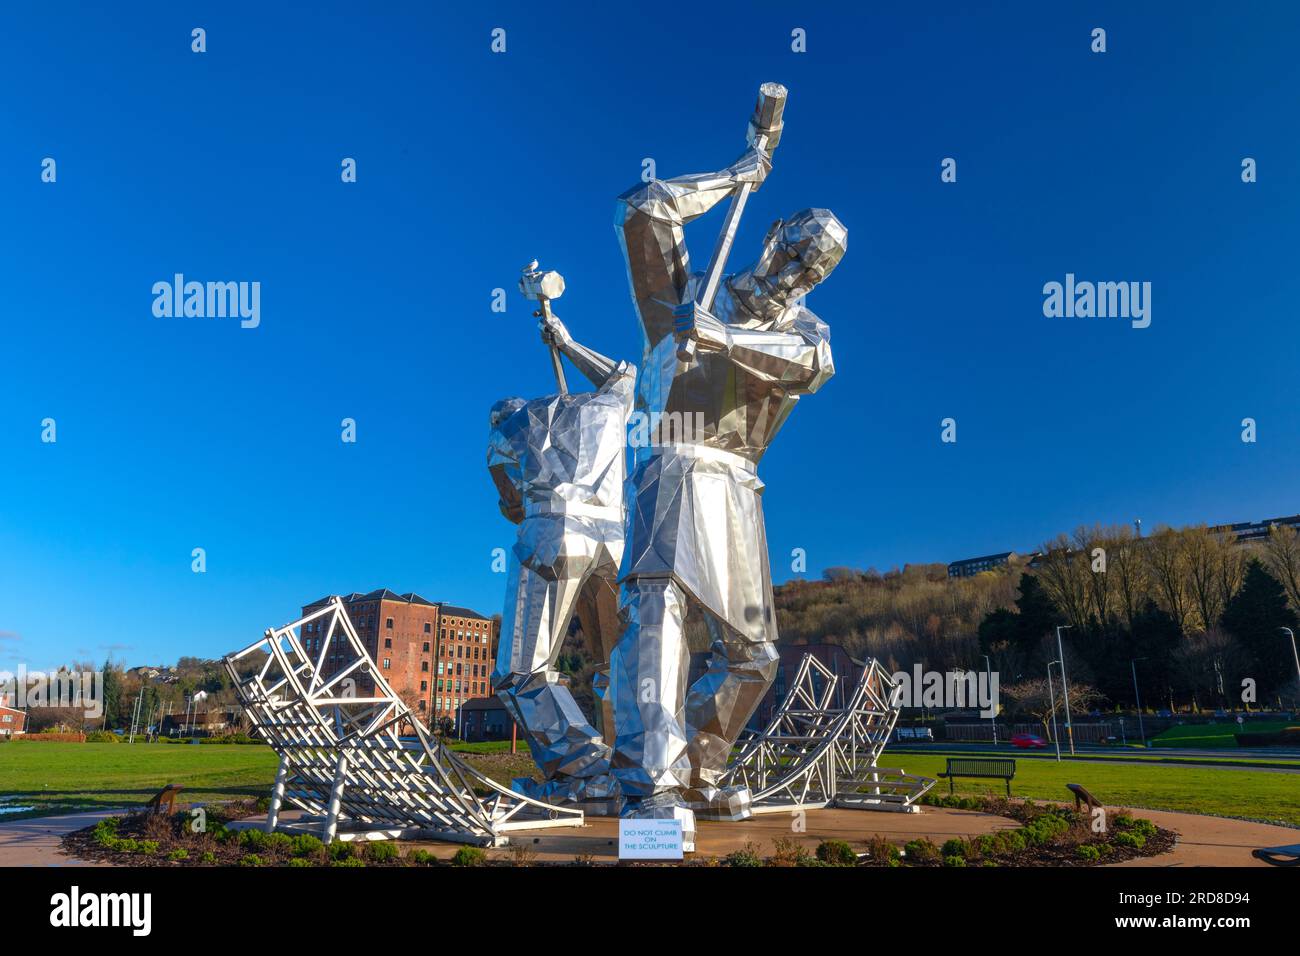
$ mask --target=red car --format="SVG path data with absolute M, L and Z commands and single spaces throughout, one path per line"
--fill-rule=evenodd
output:
M 1041 737 L 1032 734 L 1023 733 L 1012 735 L 1010 743 L 1015 747 L 1023 749 L 1040 748 L 1044 748 L 1048 747 L 1048 742 Z

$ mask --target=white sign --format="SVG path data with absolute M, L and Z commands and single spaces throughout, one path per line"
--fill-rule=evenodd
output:
M 668 860 L 683 860 L 683 842 L 682 821 L 665 819 L 619 819 L 619 859 Z

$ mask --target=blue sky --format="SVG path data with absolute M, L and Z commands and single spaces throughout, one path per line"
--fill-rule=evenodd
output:
M 739 154 L 756 86 L 775 79 L 790 88 L 785 136 L 768 183 L 751 201 L 731 263 L 747 263 L 771 220 L 811 204 L 831 207 L 850 229 L 850 254 L 808 304 L 831 325 L 837 377 L 800 406 L 762 464 L 774 575 L 787 579 L 791 549 L 805 548 L 811 577 L 830 565 L 889 566 L 1031 547 L 1080 523 L 1256 520 L 1300 510 L 1293 479 L 1300 465 L 1295 389 L 1300 191 L 1298 8 L 1288 5 L 1008 4 L 969 13 L 950 3 L 904 12 L 763 4 L 560 9 L 491 4 L 457 15 L 423 4 L 316 4 L 308 14 L 253 3 L 8 6 L 0 15 L 0 284 L 0 668 L 113 656 L 132 664 L 234 650 L 322 594 L 387 587 L 496 612 L 504 590 L 490 552 L 513 541 L 483 465 L 487 409 L 498 397 L 548 392 L 550 368 L 514 279 L 530 257 L 565 274 L 569 290 L 556 308 L 578 338 L 612 355 L 636 357 L 640 342 L 612 223 L 613 200 L 653 157 L 661 177 L 724 167 Z M 1152 282 L 1152 323 L 1043 317 L 1042 286 L 1070 272 L 1082 279 Z M 190 279 L 261 282 L 261 322 L 153 317 L 151 285 L 180 271 Z M 687 233 L 698 263 L 708 258 L 720 213 Z M 940 419 L 957 419 L 958 443 L 940 443 Z M 490 311 L 493 288 L 511 290 L 506 314 Z M 1242 157 L 1257 159 L 1259 182 L 1241 183 Z M 1090 30 L 1107 29 L 1107 53 L 1090 53 Z M 357 159 L 358 182 L 340 182 L 341 158 Z M 957 159 L 958 182 L 940 183 L 942 158 Z M 357 444 L 340 442 L 342 418 L 357 420 Z M 507 53 L 489 51 L 492 28 L 506 28 Z M 207 29 L 207 53 L 190 52 L 194 26 Z M 57 160 L 57 183 L 40 182 L 42 158 Z M 40 442 L 43 418 L 57 420 L 58 443 Z M 1258 420 L 1258 443 L 1239 440 L 1246 416 Z M 191 573 L 192 548 L 206 548 L 207 573 Z M 807 53 L 790 51 L 793 28 L 807 30 Z

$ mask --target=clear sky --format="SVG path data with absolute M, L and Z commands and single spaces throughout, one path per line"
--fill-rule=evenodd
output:
M 579 339 L 615 356 L 637 357 L 640 340 L 612 222 L 614 197 L 638 180 L 647 156 L 663 177 L 722 168 L 739 154 L 756 86 L 773 79 L 790 88 L 785 134 L 769 181 L 750 203 L 731 263 L 745 265 L 772 219 L 813 204 L 832 208 L 851 231 L 847 259 L 807 304 L 831 325 L 837 376 L 799 406 L 762 465 L 774 576 L 789 579 L 791 549 L 806 549 L 809 577 L 832 565 L 887 567 L 1031 547 L 1080 523 L 1252 521 L 1300 510 L 1296 388 L 1300 228 L 1300 58 L 1294 53 L 1300 10 L 1294 4 L 1004 4 L 967 13 L 948 3 L 900 13 L 823 4 L 700 4 L 466 5 L 455 15 L 426 4 L 125 4 L 8 4 L 0 14 L 0 284 L 0 668 L 112 656 L 129 664 L 218 655 L 246 644 L 320 595 L 388 586 L 494 613 L 504 592 L 490 553 L 513 542 L 484 466 L 487 408 L 503 395 L 539 396 L 552 388 L 548 359 L 514 281 L 529 258 L 564 273 L 569 289 L 556 308 Z M 244 330 L 235 319 L 155 318 L 151 287 L 179 272 L 194 280 L 261 282 L 261 325 Z M 1043 286 L 1070 273 L 1082 280 L 1151 282 L 1151 323 L 1043 316 Z M 717 212 L 687 233 L 702 268 L 721 217 Z M 191 53 L 191 28 L 207 29 L 207 53 Z M 1242 158 L 1258 160 L 1258 183 L 1241 182 Z M 940 443 L 943 418 L 957 419 L 957 443 Z M 357 183 L 341 183 L 342 158 L 357 159 Z M 1241 442 L 1242 418 L 1257 419 L 1258 442 Z M 957 183 L 940 182 L 943 158 L 957 159 Z M 1107 52 L 1090 52 L 1092 28 L 1106 28 Z M 492 28 L 506 29 L 506 53 L 490 52 Z M 508 311 L 490 311 L 495 287 L 508 289 Z M 345 417 L 357 420 L 357 443 L 339 440 Z M 57 443 L 41 442 L 42 419 L 56 419 Z M 207 573 L 191 572 L 193 548 L 206 549 Z M 792 29 L 806 30 L 807 53 L 791 52 Z M 56 159 L 57 182 L 41 182 L 43 158 Z

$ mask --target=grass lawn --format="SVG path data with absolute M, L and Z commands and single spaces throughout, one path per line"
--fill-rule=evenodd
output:
M 0 814 L 0 820 L 80 810 L 142 804 L 169 782 L 184 785 L 183 801 L 200 801 L 267 796 L 278 764 L 274 752 L 261 745 L 209 745 L 30 743 L 0 743 L 0 807 L 32 806 L 32 812 Z M 1019 760 L 1011 791 L 1017 796 L 1056 800 L 1070 799 L 1065 782 L 1080 782 L 1108 804 L 1263 819 L 1300 826 L 1300 775 L 1249 770 L 1218 769 L 1170 765 L 1114 765 L 1098 761 L 1058 762 L 1043 760 Z M 508 743 L 483 746 L 468 745 L 468 758 L 502 783 L 531 767 L 526 751 L 511 757 Z M 943 755 L 887 752 L 881 764 L 933 777 L 945 768 Z M 1004 793 L 998 781 L 958 780 L 958 793 Z M 947 781 L 939 781 L 935 792 L 947 792 Z
M 1107 805 L 1150 808 L 1265 820 L 1300 826 L 1300 775 L 1291 773 L 1194 767 L 1172 764 L 1131 765 L 1091 761 L 1018 760 L 1012 787 L 1012 796 L 1061 801 L 1074 800 L 1065 783 L 1080 783 Z M 886 752 L 879 765 L 936 778 L 946 767 L 944 755 Z M 1001 780 L 957 779 L 957 794 L 1006 794 Z M 932 793 L 948 793 L 948 781 L 940 779 Z
M 105 744 L 10 742 L 0 745 L 0 808 L 31 805 L 35 810 L 25 813 L 0 813 L 0 821 L 39 815 L 143 804 L 166 784 L 176 783 L 186 788 L 180 798 L 186 802 L 267 796 L 279 762 L 271 748 L 260 745 Z
M 1238 732 L 1255 733 L 1274 733 L 1296 724 L 1284 721 L 1247 721 L 1244 726 L 1238 726 L 1234 719 L 1217 724 L 1176 726 L 1170 728 L 1150 740 L 1152 747 L 1234 748 L 1238 746 L 1235 736 Z

